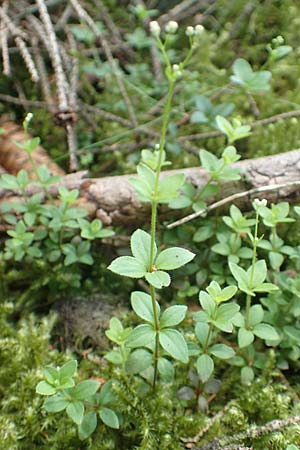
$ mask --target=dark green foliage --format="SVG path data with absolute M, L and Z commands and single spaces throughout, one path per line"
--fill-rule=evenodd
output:
M 118 398 L 120 430 L 112 430 L 100 422 L 94 435 L 83 443 L 78 440 L 76 427 L 65 414 L 46 414 L 42 409 L 42 399 L 35 394 L 35 387 L 42 378 L 42 368 L 47 365 L 61 366 L 72 356 L 53 349 L 49 339 L 54 318 L 39 319 L 25 314 L 25 309 L 45 312 L 56 299 L 65 300 L 97 291 L 122 295 L 134 285 L 134 281 L 124 282 L 105 270 L 112 257 L 110 249 L 93 245 L 94 266 L 86 269 L 82 263 L 93 263 L 89 251 L 91 238 L 105 237 L 98 222 L 91 226 L 84 218 L 77 223 L 77 237 L 68 231 L 64 247 L 60 245 L 58 258 L 42 258 L 37 249 L 47 250 L 38 239 L 33 252 L 30 241 L 26 247 L 27 257 L 16 255 L 15 261 L 0 260 L 0 297 L 14 301 L 15 305 L 3 301 L 0 305 L 0 450 L 179 450 L 183 448 L 181 438 L 195 436 L 219 411 L 224 412 L 198 444 L 246 431 L 253 425 L 260 426 L 274 419 L 283 419 L 299 413 L 298 383 L 299 355 L 299 223 L 271 228 L 263 217 L 258 231 L 265 236 L 258 246 L 257 278 L 264 277 L 256 287 L 250 271 L 246 288 L 243 278 L 250 265 L 253 250 L 248 233 L 254 222 L 252 216 L 243 217 L 230 209 L 231 216 L 208 218 L 165 233 L 158 244 L 185 244 L 195 252 L 196 258 L 189 266 L 174 273 L 174 288 L 162 291 L 162 303 L 177 301 L 184 303 L 191 301 L 214 280 L 224 287 L 237 281 L 242 291 L 258 295 L 253 299 L 252 312 L 264 315 L 257 324 L 235 325 L 231 316 L 225 325 L 216 320 L 217 310 L 210 310 L 209 301 L 203 302 L 198 326 L 198 349 L 194 350 L 189 367 L 174 363 L 176 378 L 172 383 L 159 385 L 155 396 L 134 365 L 135 351 L 147 360 L 141 366 L 146 369 L 151 348 L 134 350 L 128 363 L 127 356 L 114 366 L 101 359 L 103 348 L 94 349 L 94 343 L 102 344 L 98 326 L 87 321 L 88 330 L 75 338 L 75 348 L 79 351 L 92 343 L 94 354 L 87 353 L 95 365 L 86 360 L 82 361 L 77 382 L 92 376 L 113 379 L 113 389 Z M 200 160 L 211 176 L 211 191 L 199 194 L 187 187 L 181 207 L 202 208 L 209 195 L 216 194 L 218 182 L 239 177 L 237 173 L 225 171 L 222 165 L 225 144 L 235 141 L 242 158 L 267 155 L 298 148 L 300 143 L 299 120 L 295 117 L 281 119 L 267 125 L 257 124 L 248 137 L 248 126 L 257 120 L 297 108 L 300 101 L 298 85 L 299 67 L 297 55 L 300 7 L 293 0 L 277 1 L 219 0 L 207 14 L 205 1 L 200 9 L 206 30 L 187 68 L 179 80 L 170 119 L 165 157 L 173 162 L 175 168 L 199 164 L 197 149 L 202 148 Z M 180 2 L 150 2 L 157 11 L 144 12 L 133 2 L 104 1 L 125 43 L 121 49 L 104 22 L 98 22 L 110 44 L 139 123 L 144 129 L 126 125 L 128 112 L 113 73 L 89 27 L 72 19 L 69 29 L 76 41 L 80 67 L 79 80 L 81 101 L 101 108 L 100 120 L 93 109 L 88 120 L 81 103 L 78 109 L 77 130 L 80 168 L 89 168 L 93 176 L 134 171 L 143 147 L 154 148 L 153 132 L 159 133 L 161 126 L 160 112 L 148 114 L 166 92 L 166 81 L 157 81 L 153 75 L 153 61 L 149 50 L 153 42 L 144 21 L 145 17 L 155 18 Z M 42 109 L 33 110 L 37 119 L 33 125 L 33 134 L 37 134 L 54 159 L 67 169 L 67 150 L 64 128 L 54 123 L 54 115 Z M 300 446 L 300 425 L 241 442 L 258 450 L 285 450 L 290 442 Z M 179 268 L 157 264 L 160 274 L 152 270 L 152 264 L 142 261 L 145 267 L 140 274 L 153 286 L 160 288 L 170 284 L 169 274 L 161 271 Z M 187 42 L 183 26 L 173 41 L 169 54 L 172 64 L 180 61 Z M 17 75 L 26 99 L 40 99 L 40 92 L 29 80 L 27 71 L 23 66 Z M 180 177 L 155 199 L 163 204 L 171 199 L 184 180 Z M 20 90 L 13 80 L 0 74 L 1 92 L 17 96 Z M 186 135 L 215 131 L 218 127 L 223 136 L 188 141 Z M 190 345 L 197 342 L 192 334 L 193 318 L 189 314 L 182 328 Z M 134 178 L 142 200 L 153 194 L 153 187 Z M 101 12 L 92 0 L 85 2 L 88 11 L 96 21 L 103 21 Z M 180 361 L 187 361 L 187 349 L 181 358 L 162 340 L 160 349 Z M 81 256 L 73 253 L 79 233 L 87 240 Z M 237 340 L 237 327 L 255 339 L 254 345 Z M 118 249 L 118 255 L 125 265 L 115 271 L 121 273 L 128 269 L 127 249 Z M 193 382 L 189 371 L 195 364 L 197 356 L 202 357 L 198 378 Z M 212 393 L 206 383 L 213 372 L 220 390 Z M 240 292 L 233 300 L 235 308 L 245 309 L 245 297 Z M 19 105 L 12 114 L 17 121 L 23 119 L 23 108 Z M 151 173 L 155 159 L 149 162 L 148 148 L 142 156 Z M 269 57 L 277 50 L 288 50 L 282 59 Z M 191 394 L 189 398 L 179 399 L 178 391 L 183 388 Z M 236 361 L 219 361 L 232 355 L 232 347 L 237 354 Z M 14 67 L 22 66 L 20 55 L 13 55 Z M 106 359 L 112 362 L 117 353 L 115 347 Z M 63 10 L 59 7 L 50 11 L 54 18 Z M 278 34 L 283 35 L 285 49 L 279 45 Z M 108 118 L 105 112 L 116 114 L 120 120 Z M 143 319 L 144 313 L 135 305 L 134 311 Z M 114 336 L 113 343 L 125 345 L 126 337 L 121 342 Z M 212 348 L 209 334 L 212 330 L 215 341 Z M 91 315 L 95 312 L 93 306 L 84 311 Z M 1 112 L 12 112 L 2 103 Z M 134 325 L 127 316 L 125 326 Z M 247 71 L 240 77 L 241 64 Z M 6 254 L 11 257 L 7 238 Z M 284 337 L 280 343 L 275 343 L 277 336 Z M 56 225 L 63 230 L 65 220 Z M 280 291 L 268 293 L 275 286 Z M 260 86 L 252 85 L 254 77 Z M 220 113 L 228 119 L 217 119 Z M 18 232 L 23 233 L 21 220 Z M 143 279 L 137 289 L 143 289 Z M 34 225 L 29 216 L 28 226 Z

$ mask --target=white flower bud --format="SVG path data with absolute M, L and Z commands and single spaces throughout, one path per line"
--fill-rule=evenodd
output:
M 255 208 L 259 208 L 263 206 L 265 206 L 263 207 L 267 206 L 267 200 L 265 199 L 260 200 L 257 198 L 255 199 L 254 200 L 253 205 Z
M 202 34 L 203 33 L 205 29 L 204 29 L 203 25 L 199 24 L 195 26 L 195 30 L 194 34 L 198 36 Z
M 182 76 L 182 71 L 180 70 L 180 66 L 178 64 L 174 64 L 172 67 L 174 73 L 177 79 L 178 78 Z
M 177 32 L 178 28 L 178 23 L 175 21 L 169 21 L 166 26 L 165 29 L 166 32 L 171 34 L 175 34 Z
M 193 36 L 195 32 L 194 27 L 190 26 L 189 25 L 186 29 L 186 30 L 185 34 L 189 37 Z
M 284 39 L 283 36 L 279 35 L 277 37 L 277 41 L 279 45 L 280 43 L 280 45 L 284 43 Z
M 157 38 L 159 37 L 161 30 L 159 23 L 156 21 L 151 21 L 149 25 L 150 31 L 153 36 Z
M 26 122 L 30 122 L 32 120 L 33 116 L 33 115 L 31 112 L 27 114 L 24 120 Z
M 33 118 L 33 114 L 31 112 L 27 114 L 23 122 L 23 127 L 26 132 L 28 128 L 30 123 Z

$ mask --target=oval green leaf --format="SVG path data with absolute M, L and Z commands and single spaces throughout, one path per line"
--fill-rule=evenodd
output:
M 164 350 L 175 359 L 180 361 L 187 364 L 189 358 L 188 353 L 188 348 L 185 340 L 181 333 L 176 330 L 172 329 L 163 329 L 159 335 L 159 341 Z

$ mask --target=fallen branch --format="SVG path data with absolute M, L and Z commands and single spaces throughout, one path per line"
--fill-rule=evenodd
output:
M 288 427 L 300 424 L 300 415 L 288 418 L 289 419 L 274 420 L 262 426 L 253 426 L 244 432 L 222 438 L 216 438 L 204 445 L 199 447 L 195 447 L 194 450 L 223 450 L 231 448 L 234 448 L 232 445 L 237 442 L 244 442 L 249 440 L 251 441 L 260 437 L 261 436 L 275 432 L 280 431 Z M 245 448 L 246 447 L 241 447 L 235 446 L 235 448 Z
M 225 200 L 221 200 L 221 205 L 232 201 L 242 208 L 249 208 L 249 203 L 256 195 L 261 194 L 271 202 L 277 202 L 281 200 L 296 202 L 300 200 L 299 186 L 300 182 L 300 150 L 295 150 L 286 153 L 237 162 L 232 166 L 240 169 L 243 175 L 239 181 L 223 183 L 220 189 Z M 90 214 L 100 218 L 106 225 L 128 225 L 136 227 L 148 220 L 149 214 L 148 204 L 140 203 L 128 181 L 129 175 L 98 178 L 86 178 L 86 173 L 79 172 L 72 175 L 63 176 L 60 185 L 80 189 L 81 206 L 87 206 Z M 207 181 L 209 175 L 202 168 L 187 168 L 179 171 L 185 174 L 187 181 L 192 183 L 198 191 Z M 182 210 L 172 210 L 163 205 L 161 209 L 162 217 L 166 220 L 173 220 L 180 217 L 184 214 Z M 3 143 L 3 134 L 0 138 L 0 162 L 7 171 L 16 173 L 16 166 L 13 170 L 5 165 L 10 152 L 3 156 L 2 151 L 8 146 L 8 142 Z M 0 200 L 18 194 L 7 191 L 0 193 Z M 58 186 L 51 186 L 51 195 L 56 197 Z M 211 210 L 220 205 L 216 200 L 212 198 Z M 35 193 L 37 189 L 34 185 L 28 189 L 28 194 Z M 175 171 L 162 172 L 162 177 L 174 173 L 179 173 Z M 12 162 L 17 158 L 11 156 Z M 21 167 L 26 168 L 23 163 Z
M 185 448 L 190 449 L 194 448 L 194 447 L 205 434 L 211 429 L 213 425 L 221 420 L 226 412 L 229 410 L 232 405 L 233 402 L 231 401 L 220 411 L 211 418 L 210 418 L 206 424 L 194 437 L 188 438 L 182 438 L 181 441 L 185 443 Z

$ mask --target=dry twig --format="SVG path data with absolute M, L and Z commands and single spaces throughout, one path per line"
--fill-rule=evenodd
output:
M 135 127 L 138 125 L 134 111 L 130 99 L 128 95 L 122 79 L 119 72 L 119 69 L 114 59 L 108 43 L 99 29 L 89 14 L 85 11 L 77 0 L 70 0 L 71 3 L 79 18 L 87 23 L 100 41 L 101 44 L 104 51 L 109 64 L 114 74 L 121 93 L 126 104 L 131 121 L 133 126 Z
M 300 117 L 300 110 L 293 110 L 285 112 L 273 116 L 255 121 L 250 125 L 252 130 L 257 127 L 274 123 L 282 119 L 287 119 L 295 117 Z M 180 136 L 178 139 L 179 142 L 185 141 L 202 140 L 210 138 L 220 137 L 224 134 L 216 130 L 211 132 L 199 133 L 190 135 Z
M 220 200 L 210 205 L 209 206 L 189 215 L 167 225 L 167 229 L 171 229 L 188 222 L 197 218 L 209 212 L 226 204 L 231 203 L 236 200 L 245 197 L 249 197 L 250 200 L 251 197 L 259 195 L 264 193 L 264 192 L 282 189 L 295 186 L 300 186 L 300 181 L 295 181 L 279 184 L 275 184 L 251 189 L 247 191 L 236 193 Z
M 181 441 L 187 444 L 184 446 L 189 449 L 193 448 L 198 441 L 211 429 L 214 424 L 220 420 L 232 405 L 233 402 L 231 401 L 220 411 L 214 416 L 210 419 L 208 421 L 206 425 L 195 436 L 191 438 L 182 438 Z
M 248 440 L 253 440 L 258 438 L 261 436 L 275 432 L 280 431 L 288 427 L 300 424 L 300 415 L 288 418 L 289 419 L 274 420 L 262 426 L 255 426 L 251 427 L 244 432 L 222 438 L 216 438 L 204 445 L 200 447 L 195 448 L 195 450 L 229 450 L 234 448 L 236 449 L 240 448 L 244 448 L 233 444 L 236 442 L 244 442 Z
M 11 71 L 9 55 L 7 39 L 8 39 L 8 31 L 7 27 L 2 19 L 0 22 L 0 32 L 1 46 L 2 52 L 3 70 L 3 74 L 10 77 Z M 8 6 L 8 1 L 6 0 L 3 4 L 3 9 L 6 13 L 7 12 Z

